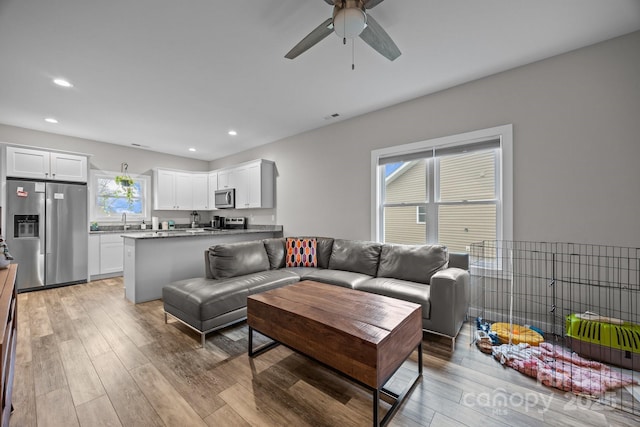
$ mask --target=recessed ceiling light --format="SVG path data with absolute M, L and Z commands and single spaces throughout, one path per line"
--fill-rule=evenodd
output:
M 229 132 L 228 130 L 228 134 L 232 136 L 236 136 L 237 134 L 238 133 L 234 130 L 230 130 Z
M 58 123 L 58 120 L 54 118 L 52 118 L 48 117 L 50 118 L 45 118 L 44 120 L 49 123 L 56 124 Z
M 57 78 L 52 81 L 55 83 L 55 84 L 62 87 L 69 88 L 73 87 L 73 84 L 66 80 L 61 78 Z
M 192 148 L 187 149 L 191 152 L 195 152 L 196 150 L 196 149 L 192 147 Z

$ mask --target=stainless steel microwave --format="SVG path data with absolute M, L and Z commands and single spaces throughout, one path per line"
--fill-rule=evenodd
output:
M 223 190 L 219 190 L 215 191 L 215 208 L 222 209 L 235 208 L 235 189 L 225 189 Z

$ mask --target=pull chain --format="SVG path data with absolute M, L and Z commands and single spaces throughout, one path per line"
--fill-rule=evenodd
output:
M 355 42 L 353 38 L 352 40 L 352 71 L 355 70 L 355 50 L 354 45 L 355 47 Z

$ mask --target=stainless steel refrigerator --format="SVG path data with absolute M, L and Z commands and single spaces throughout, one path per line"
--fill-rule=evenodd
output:
M 14 262 L 19 264 L 16 287 L 18 291 L 35 289 L 43 287 L 86 282 L 88 273 L 87 188 L 85 184 L 77 184 L 20 180 L 9 179 L 6 186 L 7 192 L 6 225 L 5 230 L 7 244 L 14 258 Z

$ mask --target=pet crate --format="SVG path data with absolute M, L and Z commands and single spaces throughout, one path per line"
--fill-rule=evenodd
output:
M 480 317 L 490 322 L 499 322 L 527 327 L 542 332 L 546 341 L 572 351 L 585 358 L 612 365 L 612 369 L 632 377 L 636 382 L 640 381 L 640 249 L 586 244 L 512 241 L 484 241 L 470 245 L 471 286 L 470 291 L 470 318 Z M 609 404 L 635 414 L 640 414 L 640 386 L 634 385 L 617 389 L 614 396 L 607 392 Z

